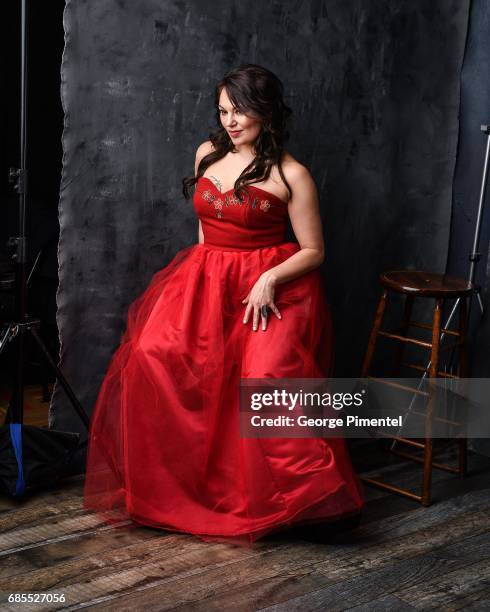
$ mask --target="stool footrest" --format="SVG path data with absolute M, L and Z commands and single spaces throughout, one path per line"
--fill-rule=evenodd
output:
M 429 392 L 424 391 L 411 387 L 407 385 L 403 385 L 386 379 L 372 376 L 367 376 L 368 380 L 372 380 L 381 384 L 383 384 L 409 392 L 425 396 L 429 396 Z
M 390 338 L 395 340 L 409 343 L 428 348 L 432 349 L 432 343 L 421 340 L 415 338 L 399 335 L 401 334 L 392 333 L 387 331 L 383 331 L 379 330 L 378 335 Z
M 388 449 L 389 452 L 398 456 L 421 463 L 424 463 L 424 458 L 415 456 L 410 454 L 403 451 L 399 451 L 392 449 Z M 460 473 L 459 469 L 451 466 L 433 461 L 431 464 L 433 468 L 439 469 L 453 473 Z
M 418 364 L 416 364 L 402 363 L 401 365 L 405 367 L 413 369 L 424 372 L 429 372 L 429 368 L 427 368 Z M 460 378 L 456 375 L 445 372 L 440 371 L 437 373 L 438 377 L 442 377 L 455 378 L 455 379 Z
M 395 436 L 391 434 L 386 434 L 382 432 L 379 432 L 379 435 L 384 439 L 388 439 L 395 440 L 402 443 L 422 449 L 425 448 L 425 444 L 422 442 L 418 442 L 414 440 L 400 436 Z
M 393 339 L 399 341 L 408 343 L 427 348 L 432 349 L 432 343 L 411 337 L 391 332 L 381 330 L 378 331 L 378 335 Z M 461 345 L 461 341 L 459 339 L 458 341 L 447 345 L 441 345 L 439 350 L 444 351 L 449 350 L 457 347 Z
M 420 502 L 422 501 L 422 496 L 418 495 L 407 490 L 378 480 L 366 477 L 361 475 L 360 478 L 365 483 L 373 485 L 382 489 L 387 490 L 391 492 L 400 494 Z
M 430 324 L 426 324 L 415 322 L 409 322 L 408 325 L 410 326 L 431 330 L 432 332 L 432 325 Z M 460 334 L 458 331 L 446 329 L 447 328 L 441 328 L 441 333 L 447 334 L 448 335 L 459 336 Z

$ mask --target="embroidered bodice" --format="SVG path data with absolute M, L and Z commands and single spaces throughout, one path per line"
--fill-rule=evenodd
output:
M 212 246 L 245 249 L 252 249 L 275 245 L 285 241 L 285 231 L 288 214 L 287 203 L 274 194 L 253 185 L 248 185 L 244 187 L 245 192 L 240 199 L 234 194 L 233 189 L 221 193 L 209 177 L 199 177 L 193 199 L 195 210 L 201 221 L 205 244 Z

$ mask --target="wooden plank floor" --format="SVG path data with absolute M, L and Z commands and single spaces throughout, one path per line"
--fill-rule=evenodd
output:
M 28 610 L 83 609 L 116 611 L 213 610 L 321 611 L 352 610 L 359 612 L 385 610 L 490 610 L 490 459 L 469 452 L 469 474 L 466 479 L 435 469 L 433 475 L 433 504 L 427 509 L 405 498 L 366 486 L 367 503 L 359 528 L 333 536 L 292 531 L 279 533 L 260 540 L 249 549 L 218 543 L 206 543 L 193 536 L 172 533 L 128 523 L 115 527 L 103 526 L 94 515 L 82 509 L 83 476 L 76 476 L 23 502 L 0 496 L 0 610 Z M 417 488 L 420 482 L 420 466 L 380 452 L 376 442 L 359 440 L 352 444 L 352 458 L 359 474 L 380 474 L 395 484 Z M 63 593 L 66 599 L 64 604 L 8 604 L 7 593 L 49 593 Z M 443 449 L 441 459 L 456 461 L 452 448 Z

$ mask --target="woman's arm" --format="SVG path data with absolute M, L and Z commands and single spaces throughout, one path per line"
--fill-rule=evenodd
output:
M 314 181 L 308 169 L 297 162 L 290 170 L 286 177 L 292 188 L 293 195 L 288 205 L 288 211 L 294 233 L 301 249 L 280 264 L 264 272 L 261 276 L 269 282 L 279 284 L 292 280 L 321 265 L 324 260 L 324 246 L 322 224 L 319 208 L 318 192 Z
M 260 312 L 264 305 L 269 306 L 279 320 L 282 316 L 274 301 L 275 287 L 279 284 L 292 280 L 321 265 L 324 259 L 324 251 L 323 234 L 316 186 L 308 170 L 298 162 L 293 165 L 289 165 L 288 171 L 284 170 L 285 175 L 293 191 L 293 196 L 288 205 L 288 210 L 294 232 L 301 249 L 276 266 L 262 273 L 242 303 L 246 305 L 243 323 L 248 323 L 249 316 L 253 311 L 253 330 L 257 331 L 258 327 Z M 267 328 L 267 317 L 262 316 L 262 330 Z

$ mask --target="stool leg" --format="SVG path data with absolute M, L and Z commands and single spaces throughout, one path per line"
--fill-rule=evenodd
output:
M 421 503 L 425 506 L 429 506 L 431 502 L 430 496 L 433 456 L 433 440 L 431 436 L 433 409 L 434 407 L 432 397 L 435 390 L 429 389 L 430 394 L 427 408 L 426 427 L 426 434 L 424 448 L 423 486 Z M 436 378 L 438 373 L 441 325 L 441 316 L 443 300 L 438 298 L 435 303 L 433 315 L 432 338 L 431 363 L 429 373 L 429 378 Z
M 406 295 L 404 312 L 403 321 L 400 330 L 401 335 L 406 336 L 411 320 L 411 316 L 413 305 L 414 300 L 414 296 L 410 295 Z M 394 362 L 393 376 L 395 377 L 399 375 L 404 354 L 406 347 L 405 342 L 400 342 L 397 346 Z
M 466 297 L 461 297 L 460 300 L 459 323 L 459 353 L 458 376 L 462 378 L 466 377 L 468 372 L 467 349 L 467 317 L 468 313 Z M 467 438 L 459 438 L 458 442 L 459 450 L 459 474 L 461 478 L 465 477 L 467 473 Z
M 440 346 L 441 320 L 441 316 L 443 303 L 443 299 L 437 299 L 435 303 L 433 315 L 432 338 L 431 363 L 429 374 L 430 378 L 436 378 L 438 374 Z
M 361 377 L 364 378 L 368 375 L 369 370 L 372 360 L 377 339 L 378 333 L 380 329 L 386 306 L 388 295 L 388 290 L 384 289 L 378 303 L 373 327 L 371 331 L 370 337 L 367 349 L 362 368 Z
M 458 376 L 463 378 L 467 376 L 468 365 L 467 358 L 467 297 L 461 297 L 460 300 L 459 323 L 459 353 Z

